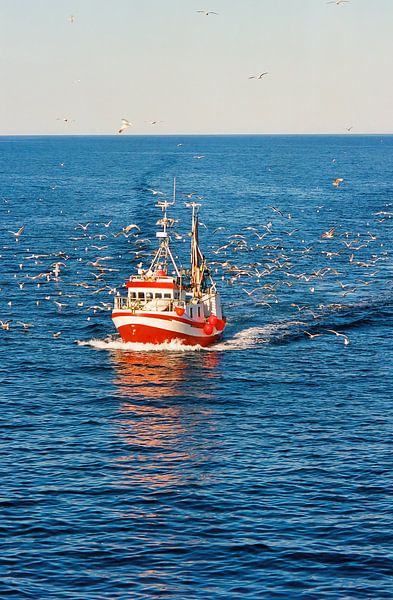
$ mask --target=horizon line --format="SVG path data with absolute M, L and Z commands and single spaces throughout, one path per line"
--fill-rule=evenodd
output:
M 315 132 L 288 132 L 252 133 L 248 132 L 226 133 L 197 133 L 139 133 L 124 135 L 120 135 L 117 133 L 8 133 L 0 133 L 0 138 L 21 137 L 63 137 L 67 138 L 78 137 L 107 137 L 127 139 L 138 137 L 180 137 L 203 136 L 217 137 L 232 136 L 252 136 L 256 137 L 283 136 L 340 136 L 344 137 L 365 136 L 392 136 L 393 132 Z

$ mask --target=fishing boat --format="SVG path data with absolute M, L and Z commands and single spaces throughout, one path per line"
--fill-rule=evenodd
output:
M 159 201 L 157 205 L 162 211 L 162 218 L 156 223 L 163 228 L 155 234 L 160 244 L 149 267 L 145 270 L 141 262 L 138 266 L 137 274 L 131 276 L 125 284 L 127 295 L 118 293 L 115 297 L 112 319 L 123 341 L 141 343 L 160 344 L 177 340 L 185 345 L 199 345 L 205 347 L 216 342 L 222 337 L 226 323 L 223 313 L 219 294 L 199 245 L 198 231 L 199 223 L 199 204 L 192 202 L 186 205 L 192 209 L 191 238 L 191 253 L 190 268 L 185 269 L 177 264 L 171 249 L 171 229 L 176 221 L 168 216 L 168 208 L 174 204 L 176 196 L 176 185 L 174 181 L 174 192 L 173 201 Z

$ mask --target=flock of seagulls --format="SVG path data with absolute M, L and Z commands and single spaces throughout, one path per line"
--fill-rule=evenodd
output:
M 379 289 L 383 263 L 390 257 L 381 240 L 378 228 L 393 218 L 393 204 L 387 202 L 378 210 L 370 214 L 364 232 L 347 231 L 337 223 L 321 229 L 311 239 L 303 229 L 302 208 L 290 213 L 282 206 L 266 206 L 267 218 L 244 227 L 235 233 L 225 224 L 210 228 L 201 224 L 207 231 L 210 247 L 207 252 L 211 274 L 229 288 L 238 287 L 239 293 L 229 295 L 235 299 L 244 294 L 244 300 L 256 309 L 262 307 L 268 311 L 281 304 L 294 313 L 289 325 L 300 328 L 299 335 L 314 341 L 330 335 L 342 340 L 345 347 L 350 344 L 349 336 L 329 318 L 343 311 L 351 300 L 365 297 L 373 287 Z M 149 263 L 156 248 L 155 239 L 150 237 L 140 224 L 134 222 L 116 226 L 112 219 L 98 221 L 92 220 L 72 223 L 63 250 L 31 252 L 30 231 L 29 223 L 9 232 L 10 239 L 2 251 L 12 252 L 12 243 L 16 251 L 14 277 L 16 291 L 10 297 L 7 310 L 0 314 L 0 331 L 8 335 L 17 330 L 31 336 L 40 330 L 39 311 L 43 308 L 45 316 L 52 315 L 46 334 L 56 340 L 62 336 L 68 319 L 83 318 L 89 323 L 102 320 L 107 328 L 108 316 L 121 279 L 119 268 L 125 265 L 132 271 L 137 265 Z M 37 308 L 21 314 L 14 306 L 15 293 L 34 302 Z M 147 198 L 164 198 L 165 191 L 152 187 L 144 189 Z M 202 197 L 195 190 L 179 192 L 185 200 Z M 319 303 L 314 300 L 323 290 L 325 297 L 327 288 L 332 302 Z M 176 231 L 172 233 L 176 241 L 187 242 L 188 238 Z M 319 222 L 326 207 L 321 205 L 314 208 Z M 301 302 L 294 303 L 293 298 L 302 298 Z

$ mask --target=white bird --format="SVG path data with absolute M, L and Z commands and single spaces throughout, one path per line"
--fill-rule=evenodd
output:
M 79 227 L 83 229 L 85 231 L 87 231 L 88 228 L 91 223 L 90 222 L 85 225 L 80 223 L 78 223 L 77 227 L 73 228 L 76 230 Z
M 16 232 L 14 232 L 9 230 L 9 233 L 12 233 L 15 237 L 15 241 L 17 242 L 19 241 L 19 237 L 23 234 L 25 227 L 25 225 L 24 225 Z
M 65 303 L 61 303 L 55 300 L 53 302 L 55 303 L 58 308 L 59 313 L 62 309 L 62 308 L 67 306 L 67 304 Z
M 123 228 L 124 233 L 130 233 L 128 232 L 132 229 L 138 229 L 136 230 L 140 231 L 140 227 L 136 224 L 130 224 Z
M 200 13 L 206 16 L 213 14 L 218 15 L 218 13 L 216 12 L 205 9 L 201 9 L 196 11 L 198 13 Z
M 27 330 L 31 327 L 33 327 L 33 325 L 31 324 L 18 321 L 16 323 L 21 325 L 25 330 Z
M 0 325 L 2 329 L 8 331 L 10 330 L 10 326 L 11 320 L 4 321 L 0 320 Z
M 53 337 L 54 338 L 58 338 L 61 334 L 62 332 L 61 331 L 57 332 L 49 331 L 49 333 L 51 333 Z
M 341 185 L 340 184 L 345 180 L 343 178 L 339 177 L 340 178 L 336 178 L 332 183 L 333 186 L 337 188 Z
M 341 333 L 334 330 L 327 329 L 326 331 L 333 333 L 337 336 L 345 338 L 344 339 L 344 345 L 349 345 L 350 342 L 349 339 L 347 335 Z
M 253 78 L 257 79 L 261 79 L 265 76 L 269 74 L 268 72 L 262 72 L 262 73 L 250 76 L 249 75 L 249 79 L 253 79 Z
M 148 187 L 146 191 L 150 191 L 153 195 L 153 196 L 158 195 L 165 195 L 164 192 L 157 190 L 149 188 Z
M 351 0 L 330 0 L 326 3 L 330 4 L 334 4 L 338 5 L 343 3 L 347 3 Z
M 128 120 L 123 118 L 121 121 L 122 121 L 122 124 L 119 130 L 118 131 L 119 134 L 123 133 L 124 131 L 128 129 L 128 127 L 132 126 L 133 124 Z
M 304 335 L 305 333 L 309 338 L 310 339 L 315 339 L 313 338 L 318 337 L 322 335 L 323 334 L 317 333 L 315 333 L 313 334 L 307 331 L 304 331 Z

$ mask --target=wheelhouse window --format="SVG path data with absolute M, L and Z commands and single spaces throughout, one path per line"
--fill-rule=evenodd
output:
M 143 292 L 138 292 L 138 298 L 140 299 L 144 299 L 145 295 L 145 293 Z
M 164 298 L 168 298 L 170 299 L 172 297 L 170 293 L 164 293 Z
M 155 293 L 155 298 L 162 298 L 162 293 Z
M 130 298 L 135 299 L 136 297 L 136 293 L 134 292 L 130 292 Z
M 193 318 L 193 310 L 194 309 L 190 308 L 190 318 Z
M 198 306 L 198 317 L 202 316 L 200 314 L 200 306 Z

